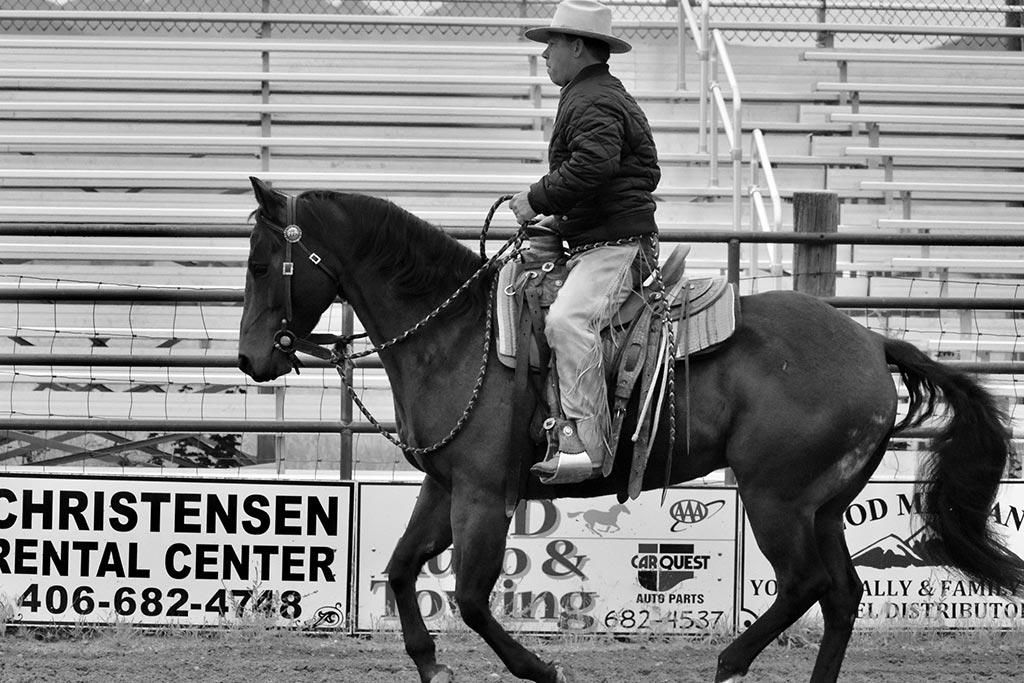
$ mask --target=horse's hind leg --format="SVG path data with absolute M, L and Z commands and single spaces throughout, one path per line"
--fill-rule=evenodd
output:
M 830 587 L 819 602 L 822 610 L 824 630 L 811 680 L 815 683 L 835 683 L 838 679 L 840 670 L 853 630 L 863 592 L 863 585 L 852 560 L 846 540 L 843 519 L 844 512 L 866 483 L 884 455 L 889 439 L 883 439 L 859 475 L 853 478 L 842 492 L 820 508 L 816 516 L 815 528 L 819 552 L 832 580 Z
M 820 601 L 823 617 L 824 630 L 811 680 L 814 683 L 834 683 L 838 678 L 840 670 L 854 627 L 863 590 L 863 586 L 852 561 L 845 538 L 842 519 L 843 506 L 819 511 L 816 528 L 820 553 L 832 579 L 832 584 Z
M 452 678 L 450 669 L 435 662 L 435 644 L 424 623 L 417 600 L 416 580 L 425 562 L 434 557 L 452 544 L 452 537 L 450 513 L 451 501 L 449 494 L 430 477 L 425 477 L 407 528 L 398 542 L 387 567 L 389 585 L 393 591 L 400 618 L 406 651 L 413 660 L 418 670 L 422 683 L 444 683 Z
M 497 621 L 491 611 L 490 597 L 503 565 L 508 521 L 499 500 L 497 505 L 473 495 L 473 500 L 460 501 L 454 506 L 455 516 L 453 522 L 456 551 L 456 599 L 463 621 L 484 639 L 514 676 L 540 683 L 558 683 L 565 680 L 564 675 L 556 665 L 543 662 L 533 653 L 514 640 Z
M 755 492 L 747 491 L 743 497 L 747 503 L 747 514 L 758 545 L 775 570 L 778 586 L 775 602 L 745 631 L 720 654 L 715 683 L 734 682 L 742 678 L 757 655 L 800 617 L 829 590 L 831 583 L 830 575 L 817 552 L 814 510 L 794 508 L 791 503 L 775 500 L 763 491 Z

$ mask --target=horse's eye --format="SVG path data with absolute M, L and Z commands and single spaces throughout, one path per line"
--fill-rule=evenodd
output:
M 269 269 L 268 264 L 264 263 L 250 262 L 247 267 L 254 277 L 261 277 L 267 274 Z

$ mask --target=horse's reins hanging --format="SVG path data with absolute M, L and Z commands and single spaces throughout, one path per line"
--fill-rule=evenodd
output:
M 377 431 L 392 443 L 411 455 L 425 455 L 438 450 L 452 441 L 463 428 L 475 406 L 486 372 L 491 343 L 495 278 L 488 296 L 482 361 L 480 371 L 464 412 L 449 433 L 439 441 L 427 447 L 414 447 L 395 437 L 370 413 L 357 394 L 346 373 L 353 360 L 377 353 L 409 338 L 446 309 L 478 279 L 496 264 L 513 257 L 519 251 L 523 238 L 522 229 L 508 240 L 494 256 L 488 259 L 485 253 L 485 239 L 494 213 L 502 203 L 511 199 L 511 195 L 503 195 L 493 204 L 485 220 L 480 241 L 480 253 L 486 262 L 442 303 L 417 323 L 398 336 L 358 353 L 348 353 L 347 349 L 353 340 L 367 335 L 343 336 L 328 334 L 312 334 L 302 338 L 291 332 L 292 308 L 291 279 L 294 273 L 293 245 L 297 245 L 305 251 L 310 261 L 322 269 L 337 286 L 340 280 L 324 263 L 319 255 L 302 243 L 302 231 L 296 222 L 296 197 L 288 196 L 286 202 L 286 224 L 284 228 L 263 214 L 263 222 L 285 239 L 285 257 L 282 267 L 285 290 L 285 316 L 274 339 L 274 348 L 286 354 L 292 362 L 297 372 L 299 365 L 295 352 L 302 352 L 325 360 L 334 365 L 351 399 Z M 514 251 L 502 259 L 503 254 L 513 245 Z M 330 350 L 324 345 L 334 345 Z

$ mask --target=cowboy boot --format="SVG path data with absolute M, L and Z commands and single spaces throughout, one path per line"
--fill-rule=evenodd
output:
M 603 462 L 603 449 L 592 449 L 598 454 L 595 458 L 584 444 L 580 436 L 577 423 L 572 420 L 550 418 L 547 427 L 550 440 L 557 443 L 555 455 L 550 454 L 553 449 L 549 448 L 549 456 L 543 461 L 531 467 L 531 472 L 539 477 L 542 484 L 566 484 L 575 483 L 600 476 Z

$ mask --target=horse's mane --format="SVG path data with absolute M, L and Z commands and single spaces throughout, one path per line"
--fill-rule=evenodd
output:
M 381 273 L 395 293 L 407 297 L 417 297 L 453 291 L 482 265 L 481 257 L 437 227 L 387 200 L 365 195 L 325 190 L 311 190 L 299 196 L 314 203 L 325 202 L 342 210 L 349 221 L 358 221 L 361 225 L 345 235 L 352 240 L 343 247 Z M 325 227 L 325 239 L 331 239 L 331 228 Z M 325 219 L 325 225 L 330 227 L 331 221 Z

